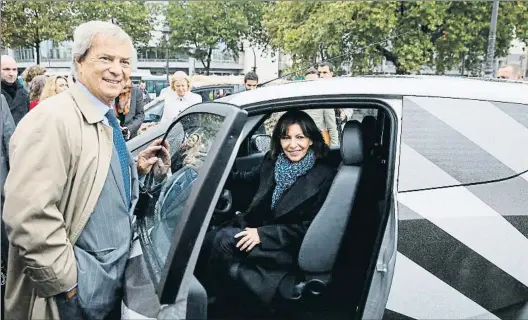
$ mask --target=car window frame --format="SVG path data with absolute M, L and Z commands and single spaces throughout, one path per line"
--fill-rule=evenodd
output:
M 233 165 L 241 140 L 243 128 L 248 118 L 247 112 L 234 105 L 215 102 L 205 102 L 190 107 L 176 117 L 161 135 L 157 131 L 152 133 L 142 141 L 134 141 L 135 152 L 156 138 L 163 136 L 173 128 L 183 118 L 194 113 L 216 114 L 225 118 L 211 146 L 194 184 L 181 216 L 181 223 L 177 224 L 167 258 L 160 275 L 159 281 L 154 281 L 159 301 L 163 304 L 170 304 L 174 302 L 181 286 L 185 279 L 186 271 L 189 266 L 191 257 L 195 248 L 200 248 L 205 234 L 202 226 L 208 224 L 211 219 L 214 208 L 229 173 L 228 169 Z M 213 168 L 224 168 L 224 170 L 213 170 Z M 203 203 L 207 203 L 207 207 L 204 207 Z

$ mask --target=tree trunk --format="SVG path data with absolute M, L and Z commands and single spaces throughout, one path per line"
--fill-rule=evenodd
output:
M 40 37 L 38 28 L 36 28 L 36 37 L 35 41 L 36 57 L 36 64 L 39 65 L 40 63 Z
M 36 64 L 39 65 L 40 63 L 40 42 L 38 42 L 38 39 L 35 45 L 36 53 Z
M 212 51 L 213 51 L 212 47 L 210 47 L 208 53 L 207 58 L 206 75 L 209 76 L 210 74 L 211 59 L 212 55 Z

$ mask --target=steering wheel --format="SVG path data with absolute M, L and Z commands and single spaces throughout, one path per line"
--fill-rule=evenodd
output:
M 229 212 L 231 210 L 233 202 L 231 191 L 227 189 L 223 189 L 219 199 L 215 208 L 214 213 L 221 213 L 221 214 Z

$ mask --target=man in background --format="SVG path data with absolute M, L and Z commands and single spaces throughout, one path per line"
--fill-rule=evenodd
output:
M 247 73 L 244 78 L 244 87 L 245 91 L 252 90 L 257 88 L 259 79 L 257 74 L 255 72 L 251 71 Z
M 10 111 L 16 125 L 29 111 L 29 94 L 19 82 L 17 78 L 18 73 L 17 64 L 14 58 L 3 54 L 0 61 L 1 71 L 1 92 L 4 96 L 9 106 Z
M 499 69 L 496 76 L 498 79 L 513 80 L 522 80 L 523 78 L 521 66 L 516 64 L 509 64 Z

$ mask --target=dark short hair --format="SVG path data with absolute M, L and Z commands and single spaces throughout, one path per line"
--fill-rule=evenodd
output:
M 330 72 L 334 72 L 334 68 L 333 64 L 332 64 L 329 62 L 322 62 L 318 64 L 318 68 L 321 67 L 328 67 Z
M 245 83 L 249 80 L 257 81 L 258 83 L 258 76 L 255 72 L 251 71 L 247 73 L 244 78 L 244 83 Z
M 307 71 L 305 75 L 306 76 L 314 74 L 318 75 L 318 72 L 316 68 L 314 67 L 310 67 Z
M 314 121 L 306 112 L 298 110 L 293 110 L 285 113 L 280 117 L 272 133 L 270 153 L 272 159 L 276 159 L 278 155 L 282 152 L 281 139 L 283 136 L 287 135 L 288 129 L 291 125 L 296 124 L 300 126 L 302 131 L 305 136 L 311 139 L 312 143 L 311 149 L 314 151 L 317 159 L 323 158 L 328 154 L 329 148 L 325 142 L 321 133 Z

